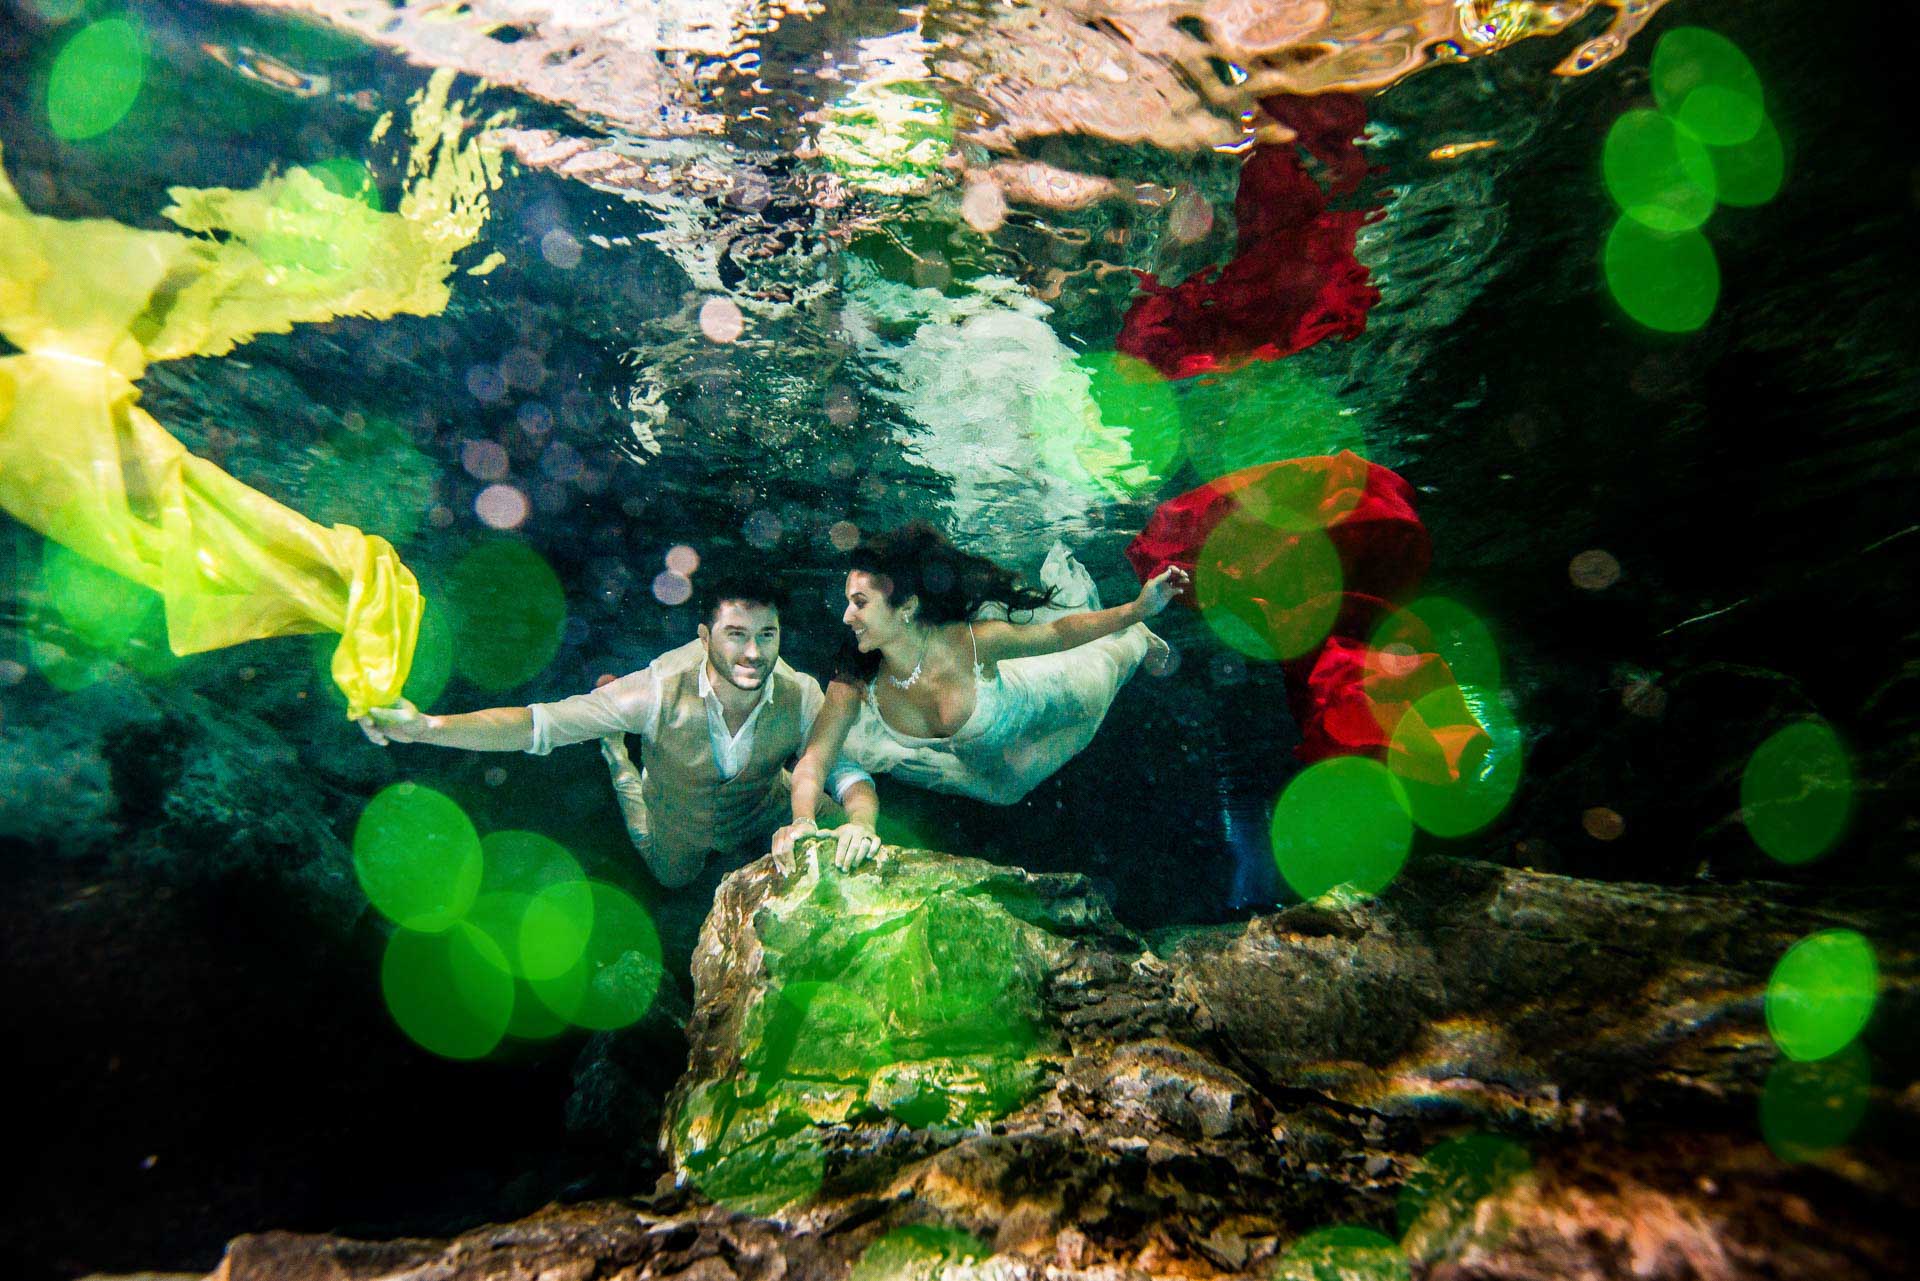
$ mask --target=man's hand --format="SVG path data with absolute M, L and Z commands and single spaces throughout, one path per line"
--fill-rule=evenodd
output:
M 861 823 L 849 821 L 827 833 L 834 838 L 836 845 L 833 861 L 835 867 L 842 872 L 852 871 L 870 858 L 877 857 L 882 843 L 873 829 Z
M 776 868 L 782 876 L 791 875 L 795 869 L 794 848 L 798 838 L 818 833 L 817 823 L 812 819 L 800 819 L 778 830 L 774 836 L 771 851 Z
M 373 707 L 367 717 L 360 718 L 357 722 L 370 741 L 384 747 L 391 742 L 417 742 L 431 727 L 431 718 L 423 714 L 412 704 L 404 698 L 392 707 Z

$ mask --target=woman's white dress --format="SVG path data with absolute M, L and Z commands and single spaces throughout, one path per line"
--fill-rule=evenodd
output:
M 872 773 L 885 772 L 918 786 L 1002 805 L 1015 803 L 1089 744 L 1118 692 L 1147 654 L 1151 640 L 1144 624 L 1135 624 L 1117 633 L 1060 653 L 999 661 L 997 678 L 976 663 L 976 707 L 954 735 L 934 739 L 901 733 L 884 721 L 869 685 L 858 720 L 849 735 L 846 756 Z M 1091 577 L 1064 545 L 1056 543 L 1041 569 L 1041 583 L 1055 590 L 1054 604 L 1031 611 L 1019 611 L 1013 622 L 1024 623 L 1102 608 Z M 1006 607 L 991 602 L 976 613 L 976 619 L 1007 619 Z

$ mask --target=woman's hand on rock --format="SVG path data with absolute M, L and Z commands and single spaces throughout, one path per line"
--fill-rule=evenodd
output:
M 835 867 L 842 872 L 852 871 L 870 858 L 877 858 L 882 843 L 873 829 L 861 823 L 849 821 L 827 833 L 834 838 L 836 845 L 833 861 Z

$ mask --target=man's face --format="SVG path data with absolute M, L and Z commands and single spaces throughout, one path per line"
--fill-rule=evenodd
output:
M 720 679 L 742 690 L 755 690 L 762 687 L 778 658 L 781 638 L 778 610 L 771 606 L 724 600 L 715 612 L 710 624 L 702 624 L 698 632 L 706 645 L 711 666 Z

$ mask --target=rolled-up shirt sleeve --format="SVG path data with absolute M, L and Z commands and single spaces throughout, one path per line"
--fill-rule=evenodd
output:
M 628 674 L 588 693 L 549 703 L 538 703 L 528 706 L 532 719 L 532 741 L 527 752 L 541 756 L 560 746 L 594 740 L 618 733 L 640 733 L 644 742 L 651 742 L 656 732 L 659 714 L 659 688 L 656 674 L 649 668 Z
M 873 783 L 872 775 L 848 758 L 843 751 L 826 780 L 827 791 L 837 800 L 843 803 L 846 791 L 858 782 Z M 813 726 L 824 703 L 824 694 L 816 680 L 802 672 L 802 752 L 810 738 Z

